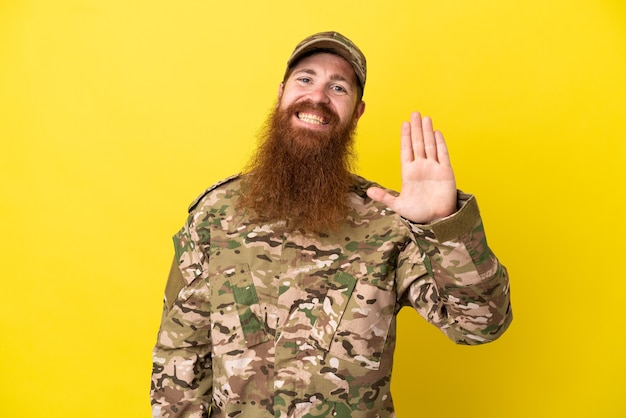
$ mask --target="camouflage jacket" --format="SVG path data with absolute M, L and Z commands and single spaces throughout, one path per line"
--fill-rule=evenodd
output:
M 167 284 L 162 321 L 154 351 L 151 396 L 154 417 L 394 417 L 390 381 L 396 337 L 396 315 L 403 306 L 411 306 L 456 343 L 475 345 L 495 340 L 505 331 L 511 320 L 508 275 L 487 245 L 475 197 L 459 192 L 459 210 L 454 215 L 430 225 L 415 225 L 367 197 L 365 190 L 372 184 L 357 176 L 349 196 L 350 212 L 345 224 L 331 235 L 306 235 L 287 229 L 285 223 L 255 224 L 233 204 L 240 191 L 240 179 L 236 177 L 207 190 L 191 207 L 187 222 L 174 237 L 175 257 Z

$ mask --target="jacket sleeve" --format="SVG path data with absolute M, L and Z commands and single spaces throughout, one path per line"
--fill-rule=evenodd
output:
M 429 225 L 420 225 L 409 223 L 413 233 L 413 239 L 402 252 L 398 261 L 398 275 L 401 279 L 399 292 L 403 295 L 403 302 L 411 305 L 428 321 L 443 331 L 450 339 L 459 344 L 475 345 L 495 340 L 507 329 L 512 319 L 508 272 L 488 247 L 482 221 L 474 196 L 458 192 L 459 209 L 455 214 Z
M 152 417 L 167 418 L 195 418 L 208 417 L 212 393 L 212 376 L 210 327 L 209 314 L 209 289 L 205 280 L 208 260 L 202 249 L 202 241 L 207 241 L 209 237 L 200 237 L 194 225 L 194 216 L 191 215 L 186 225 L 174 237 L 175 255 L 166 286 L 162 318 L 156 344 L 153 351 L 153 368 L 151 386 Z

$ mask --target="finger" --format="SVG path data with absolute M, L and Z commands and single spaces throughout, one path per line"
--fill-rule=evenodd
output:
M 432 118 L 428 117 L 424 117 L 422 121 L 422 128 L 424 147 L 425 154 L 426 158 L 437 160 L 437 145 L 433 128 Z
M 411 125 L 407 122 L 403 122 L 401 129 L 401 154 L 400 152 L 401 163 L 408 163 L 414 161 L 414 155 L 412 143 L 411 138 Z
M 426 156 L 424 148 L 424 141 L 422 129 L 422 120 L 421 116 L 419 112 L 413 112 L 411 115 L 411 135 L 413 151 L 415 158 L 425 158 Z
M 379 187 L 369 187 L 366 193 L 371 199 L 384 205 L 389 208 L 394 209 L 395 202 L 397 198 L 389 193 L 383 189 Z
M 439 131 L 435 131 L 435 137 L 437 146 L 437 158 L 440 164 L 447 166 L 451 166 L 449 154 L 445 140 L 442 133 Z

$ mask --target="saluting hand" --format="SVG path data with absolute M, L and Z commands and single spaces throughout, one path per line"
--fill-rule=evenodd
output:
M 397 197 L 378 187 L 372 187 L 367 190 L 368 197 L 385 205 L 400 215 L 413 222 L 423 224 L 429 223 L 452 214 L 456 211 L 457 194 L 455 180 L 448 153 L 447 147 L 441 132 L 433 130 L 432 120 L 428 117 L 422 118 L 419 112 L 412 112 L 410 122 L 403 122 L 401 132 L 401 147 L 402 187 L 400 193 Z

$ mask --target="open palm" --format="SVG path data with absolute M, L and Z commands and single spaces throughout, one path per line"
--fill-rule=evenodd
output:
M 456 184 L 446 144 L 441 132 L 433 130 L 432 120 L 428 117 L 422 118 L 419 112 L 412 112 L 410 122 L 404 122 L 401 131 L 401 147 L 402 189 L 397 197 L 380 188 L 376 187 L 369 188 L 367 193 L 370 198 L 385 205 L 412 222 L 425 224 L 450 215 L 456 211 Z

